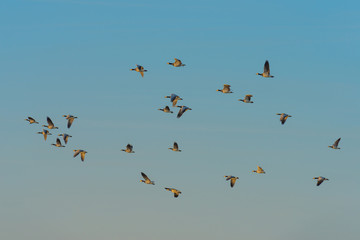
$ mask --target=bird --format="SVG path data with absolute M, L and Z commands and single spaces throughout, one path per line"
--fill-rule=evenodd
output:
M 32 123 L 40 124 L 34 119 L 35 118 L 29 117 L 26 119 L 24 120 L 29 122 L 29 124 L 34 124 Z
M 143 78 L 144 76 L 144 72 L 147 72 L 147 70 L 145 70 L 143 66 L 137 65 L 136 64 L 137 67 L 133 69 L 129 69 L 132 71 L 135 71 L 140 73 Z
M 223 89 L 217 89 L 217 91 L 224 93 L 233 93 L 230 89 L 231 86 L 227 84 L 224 84 L 224 85 Z
M 150 180 L 145 173 L 141 172 L 142 177 L 146 180 L 140 180 L 140 182 L 145 182 L 143 183 L 155 185 L 155 182 Z
M 43 129 L 43 131 L 41 132 L 37 132 L 37 134 L 42 134 L 44 137 L 45 142 L 47 140 L 47 136 L 49 135 L 53 135 L 47 130 Z
M 174 148 L 169 148 L 170 150 L 178 152 L 181 152 L 181 150 L 179 150 L 177 142 L 174 142 L 173 147 Z
M 74 152 L 73 158 L 74 156 L 74 158 L 78 155 L 80 154 L 81 158 L 81 161 L 84 161 L 85 157 L 85 155 L 87 152 L 83 150 L 79 150 L 81 149 L 77 150 L 73 150 Z
M 240 179 L 238 177 L 230 176 L 224 176 L 226 179 L 226 181 L 230 180 L 230 185 L 232 189 L 233 187 L 234 186 L 237 179 Z
M 179 96 L 175 94 L 171 94 L 170 96 L 165 96 L 165 98 L 170 98 L 170 100 L 172 103 L 173 107 L 175 107 L 177 103 L 178 100 L 183 100 L 183 99 L 179 97 Z
M 57 147 L 66 147 L 62 145 L 60 140 L 58 137 L 56 140 L 56 144 L 50 144 Z
M 63 136 L 63 141 L 64 139 L 65 144 L 67 144 L 69 137 L 73 137 L 65 133 L 63 134 L 58 134 L 58 136 Z
M 73 116 L 69 114 L 70 115 L 63 115 L 63 117 L 65 117 L 68 121 L 67 127 L 70 128 L 74 120 L 75 119 L 78 117 Z
M 257 170 L 256 170 L 251 171 L 259 174 L 265 174 L 265 171 L 259 166 L 257 166 Z
M 332 146 L 328 146 L 329 148 L 336 149 L 341 149 L 338 147 L 339 141 L 340 143 L 341 138 L 340 138 L 336 140 Z
M 121 151 L 125 151 L 127 153 L 134 153 L 136 152 L 132 151 L 133 147 L 131 144 L 127 144 L 126 149 L 121 149 Z
M 58 127 L 55 127 L 52 121 L 49 117 L 47 117 L 47 121 L 48 125 L 43 125 L 43 127 L 46 127 L 50 129 L 58 129 Z
M 238 100 L 243 102 L 246 103 L 253 103 L 253 101 L 251 101 L 251 97 L 253 97 L 253 95 L 246 95 L 244 99 L 238 99 Z
M 280 120 L 282 125 L 285 123 L 288 117 L 292 117 L 292 116 L 285 113 L 278 113 L 275 115 L 280 115 Z
M 174 112 L 170 110 L 169 106 L 166 106 L 162 109 L 157 109 L 166 113 L 172 113 Z
M 313 179 L 317 179 L 318 181 L 317 182 L 317 186 L 321 185 L 326 179 L 326 181 L 330 180 L 321 176 L 318 177 L 314 177 Z
M 181 191 L 178 190 L 173 188 L 164 188 L 168 191 L 172 191 L 170 192 L 174 193 L 174 197 L 176 198 L 180 195 L 178 194 L 181 194 Z
M 180 108 L 180 109 L 177 115 L 177 118 L 180 118 L 183 114 L 184 113 L 188 110 L 192 110 L 192 109 L 186 106 L 176 106 Z
M 173 63 L 168 62 L 167 64 L 171 65 L 175 67 L 187 66 L 184 64 L 182 64 L 181 60 L 177 59 L 178 58 L 174 58 L 175 62 Z
M 272 78 L 275 76 L 270 75 L 270 69 L 268 60 L 267 59 L 264 65 L 264 72 L 262 73 L 258 73 L 256 74 L 267 78 L 271 77 L 269 78 Z

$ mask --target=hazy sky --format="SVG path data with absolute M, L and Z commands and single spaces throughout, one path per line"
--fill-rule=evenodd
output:
M 358 1 L 236 1 L 161 1 L 69 0 L 5 0 L 0 2 L 0 90 L 1 112 L 0 169 L 0 238 L 8 240 L 62 240 L 66 239 L 107 240 L 179 240 L 187 239 L 210 240 L 226 239 L 267 240 L 341 239 L 354 240 L 359 237 L 360 191 L 357 171 L 360 167 L 358 154 L 360 126 L 359 101 L 360 5 Z M 176 93 L 185 99 L 179 103 L 193 108 L 180 118 L 156 110 L 171 103 L 164 96 Z M 37 133 L 46 122 L 47 115 L 60 127 L 46 141 Z M 73 136 L 65 148 L 52 147 L 56 135 L 65 132 Z M 266 58 L 270 61 L 272 80 L 255 75 L 262 71 Z M 88 150 L 85 162 L 73 157 L 73 148 Z M 155 186 L 140 184 L 141 170 L 156 182 Z M 63 114 L 72 114 L 78 117 L 68 131 Z M 142 79 L 139 73 L 130 71 L 137 63 L 149 70 Z M 234 175 L 240 177 L 232 190 L 223 175 Z M 254 104 L 245 104 L 236 100 L 247 94 L 254 94 Z M 167 65 L 175 57 L 181 59 L 187 67 L 177 68 Z M 283 112 L 293 115 L 283 126 L 275 114 Z M 229 83 L 235 93 L 226 95 L 215 91 Z M 331 179 L 318 187 L 312 178 L 319 175 Z M 164 187 L 176 187 L 183 193 L 176 199 Z M 119 150 L 132 143 L 136 154 L 127 154 Z M 42 124 L 30 126 L 24 119 L 30 115 Z M 340 137 L 340 151 L 326 147 Z M 175 140 L 182 150 L 179 154 L 168 150 Z M 260 164 L 267 174 L 260 175 L 250 172 Z

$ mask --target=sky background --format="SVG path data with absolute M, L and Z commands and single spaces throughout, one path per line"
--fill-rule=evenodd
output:
M 116 239 L 137 240 L 193 239 L 206 240 L 229 239 L 266 240 L 341 239 L 355 240 L 359 237 L 360 191 L 357 171 L 360 167 L 358 154 L 360 123 L 359 103 L 360 5 L 358 1 L 227 1 L 192 1 L 38 0 L 5 0 L 0 2 L 0 100 L 1 104 L 0 175 L 0 238 L 10 240 Z M 156 110 L 171 103 L 163 97 L 175 93 L 185 99 L 179 103 L 193 108 L 180 118 Z M 59 128 L 46 141 L 37 133 L 46 122 L 48 115 Z M 65 148 L 56 148 L 50 145 L 55 142 L 55 135 L 65 132 L 73 136 Z M 273 79 L 255 76 L 262 71 L 265 60 L 269 60 Z M 73 157 L 73 149 L 87 150 L 85 162 Z M 149 70 L 142 79 L 139 73 L 130 71 L 137 63 Z M 245 104 L 236 100 L 247 94 L 254 94 L 254 104 Z M 64 113 L 78 116 L 71 128 L 67 129 Z M 155 182 L 155 186 L 140 183 L 142 170 Z M 275 114 L 283 112 L 293 115 L 283 126 Z M 232 190 L 223 175 L 239 176 L 235 186 Z M 181 59 L 187 67 L 177 68 L 168 65 L 175 57 Z M 215 91 L 229 83 L 234 93 L 226 95 Z M 323 176 L 331 179 L 317 188 L 314 176 Z M 163 187 L 173 187 L 183 192 L 177 199 Z M 136 154 L 127 154 L 119 150 L 132 143 Z M 340 137 L 340 151 L 326 147 Z M 168 150 L 175 140 L 179 143 L 181 154 Z M 250 171 L 261 165 L 267 173 L 261 176 Z M 41 123 L 29 125 L 24 119 L 30 115 Z

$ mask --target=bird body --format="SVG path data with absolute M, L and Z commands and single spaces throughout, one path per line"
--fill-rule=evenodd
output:
M 170 110 L 169 106 L 166 106 L 162 109 L 157 109 L 166 113 L 172 113 L 174 112 Z
M 183 99 L 179 97 L 179 96 L 175 94 L 171 94 L 170 96 L 165 96 L 165 98 L 170 98 L 171 103 L 172 101 L 172 106 L 175 107 L 177 103 L 178 100 L 183 100 Z
M 280 120 L 282 125 L 285 123 L 288 118 L 288 117 L 292 117 L 292 116 L 285 113 L 277 113 L 277 115 L 280 115 Z
M 272 78 L 275 76 L 270 75 L 270 69 L 268 60 L 267 59 L 264 65 L 264 72 L 262 73 L 258 73 L 256 74 L 267 78 Z
M 265 171 L 259 166 L 257 166 L 257 170 L 256 170 L 251 171 L 259 174 L 265 174 Z
M 137 65 L 136 64 L 136 68 L 132 69 L 129 70 L 134 71 L 135 71 L 140 73 L 143 78 L 144 76 L 144 72 L 147 72 L 147 70 L 145 70 L 143 66 Z
M 53 135 L 47 130 L 43 129 L 43 131 L 42 132 L 38 132 L 38 134 L 42 134 L 44 137 L 45 142 L 47 140 L 47 136 L 49 135 Z
M 73 116 L 69 114 L 70 115 L 63 115 L 63 117 L 64 117 L 68 120 L 67 127 L 70 128 L 74 120 L 75 119 L 78 117 Z
M 57 147 L 66 147 L 62 145 L 60 139 L 58 138 L 57 137 L 56 142 L 55 144 L 50 144 Z
M 181 191 L 178 190 L 173 188 L 165 188 L 166 190 L 171 192 L 174 193 L 174 197 L 176 198 L 180 195 L 178 194 L 181 194 Z
M 230 89 L 231 86 L 227 84 L 224 84 L 224 85 L 223 89 L 217 89 L 217 91 L 224 93 L 233 93 Z
M 251 101 L 251 97 L 253 97 L 253 95 L 246 95 L 244 99 L 239 99 L 239 101 L 241 101 L 245 103 L 253 103 L 253 101 Z
M 121 149 L 121 151 L 123 151 L 127 153 L 136 153 L 132 150 L 133 148 L 134 147 L 130 144 L 127 144 L 126 149 Z
M 329 148 L 336 149 L 341 149 L 338 147 L 339 141 L 340 143 L 341 138 L 340 138 L 336 140 L 332 146 L 328 146 Z
M 79 149 L 80 150 L 74 150 L 73 149 L 74 153 L 73 157 L 75 158 L 78 154 L 79 155 L 80 153 L 81 161 L 84 161 L 85 157 L 85 155 L 87 152 L 83 150 Z
M 29 124 L 34 124 L 32 123 L 40 124 L 34 119 L 35 118 L 29 117 L 26 119 L 24 120 L 29 122 Z
M 330 180 L 324 177 L 320 176 L 319 177 L 315 177 L 312 179 L 317 179 L 318 181 L 317 182 L 317 186 L 321 185 L 324 181 L 326 181 Z
M 232 189 L 233 187 L 234 186 L 237 179 L 240 179 L 238 177 L 230 176 L 224 176 L 226 179 L 226 181 L 230 180 L 230 185 Z
M 46 127 L 50 129 L 58 129 L 58 127 L 55 127 L 52 121 L 48 116 L 47 119 L 48 125 L 43 125 L 43 127 Z
M 192 110 L 192 109 L 186 106 L 176 106 L 180 108 L 180 109 L 177 115 L 177 118 L 179 118 L 188 110 Z
M 181 60 L 180 60 L 176 58 L 174 58 L 175 62 L 173 63 L 168 62 L 168 64 L 173 66 L 176 67 L 187 66 L 184 64 L 182 64 Z
M 181 149 L 180 151 L 177 143 L 178 142 L 174 142 L 173 147 L 168 149 L 170 149 L 170 150 L 178 152 L 181 152 Z
M 65 133 L 64 134 L 60 134 L 57 136 L 63 136 L 63 141 L 64 139 L 65 144 L 67 144 L 69 137 L 73 137 Z
M 141 172 L 142 177 L 146 180 L 140 180 L 140 182 L 142 182 L 146 184 L 150 184 L 155 185 L 154 181 L 151 181 L 147 176 L 145 173 Z

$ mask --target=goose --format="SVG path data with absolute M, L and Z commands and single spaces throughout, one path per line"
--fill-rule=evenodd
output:
M 73 137 L 65 133 L 63 134 L 58 134 L 58 136 L 63 136 L 63 141 L 64 139 L 65 144 L 67 144 L 69 137 Z
M 60 140 L 58 137 L 56 140 L 56 144 L 50 144 L 57 147 L 66 147 L 62 145 Z
M 43 125 L 43 127 L 46 127 L 50 129 L 58 129 L 58 127 L 55 127 L 52 121 L 49 117 L 47 117 L 47 121 L 48 125 Z
M 217 89 L 217 91 L 224 93 L 233 93 L 230 89 L 231 85 L 226 84 L 222 85 L 224 86 L 223 89 Z
M 24 120 L 29 122 L 29 124 L 34 124 L 32 123 L 40 124 L 34 119 L 35 118 L 29 117 L 26 119 Z
M 178 194 L 181 194 L 181 191 L 178 190 L 173 188 L 165 188 L 166 190 L 171 192 L 174 193 L 174 197 L 176 198 L 180 195 Z
M 268 60 L 267 59 L 264 65 L 264 72 L 262 73 L 258 73 L 256 74 L 267 78 L 271 77 L 269 78 L 272 78 L 275 76 L 270 75 L 270 69 Z
M 74 152 L 73 158 L 74 156 L 74 158 L 78 155 L 80 154 L 81 158 L 81 161 L 84 161 L 85 157 L 85 155 L 87 152 L 83 150 L 79 150 L 81 149 L 77 150 L 73 150 Z
M 265 171 L 259 166 L 257 166 L 257 170 L 256 170 L 251 171 L 259 174 L 265 174 Z
M 135 71 L 140 73 L 143 78 L 144 76 L 144 72 L 147 72 L 147 70 L 145 70 L 143 66 L 137 65 L 136 64 L 137 67 L 133 69 L 129 69 L 132 71 Z
M 171 65 L 175 67 L 187 66 L 184 64 L 182 64 L 181 60 L 177 59 L 178 58 L 174 58 L 175 62 L 173 63 L 168 62 L 167 64 Z
M 328 146 L 329 148 L 336 149 L 341 149 L 338 147 L 339 141 L 340 143 L 341 138 L 340 138 L 336 140 L 332 146 Z
M 179 150 L 177 142 L 174 142 L 173 147 L 174 148 L 169 148 L 170 150 L 178 152 L 181 152 L 181 150 Z
M 233 187 L 234 186 L 237 179 L 240 179 L 238 177 L 230 176 L 224 176 L 226 179 L 226 181 L 230 180 L 230 185 L 232 189 Z
M 280 118 L 281 124 L 284 124 L 286 121 L 288 117 L 292 117 L 292 116 L 285 113 L 278 113 L 275 115 L 280 115 Z
M 63 117 L 65 117 L 68 121 L 67 127 L 70 128 L 74 120 L 75 119 L 78 117 L 73 116 L 69 114 L 70 115 L 63 115 Z
M 238 100 L 243 102 L 246 103 L 253 103 L 253 101 L 251 101 L 251 97 L 253 97 L 253 95 L 246 95 L 244 99 L 238 99 Z
M 132 151 L 133 147 L 131 144 L 127 144 L 126 149 L 121 149 L 121 151 L 125 151 L 127 153 L 134 153 L 136 152 Z
M 173 107 L 175 107 L 177 103 L 178 100 L 183 100 L 183 99 L 179 97 L 179 96 L 175 94 L 171 94 L 170 96 L 165 96 L 165 98 L 170 98 L 170 100 L 172 103 Z
M 192 109 L 186 106 L 176 106 L 180 108 L 180 109 L 177 115 L 177 118 L 180 118 L 183 114 L 184 113 L 188 110 L 192 110 Z
M 170 110 L 169 106 L 165 106 L 165 108 L 161 109 L 157 109 L 161 111 L 162 111 L 166 113 L 172 113 L 174 112 Z
M 321 176 L 318 177 L 314 177 L 313 179 L 317 179 L 318 181 L 317 182 L 317 186 L 321 185 L 324 181 L 326 181 L 330 180 Z
M 44 137 L 45 142 L 47 140 L 47 136 L 49 135 L 53 135 L 47 130 L 43 129 L 43 131 L 41 132 L 37 132 L 37 134 L 42 134 Z
M 147 176 L 145 173 L 141 172 L 142 177 L 146 180 L 140 180 L 140 182 L 142 182 L 146 184 L 150 184 L 155 185 L 154 181 L 151 181 Z

